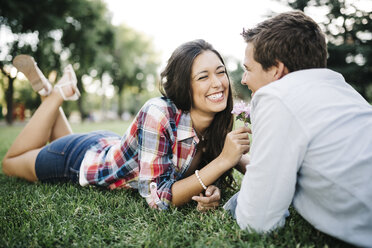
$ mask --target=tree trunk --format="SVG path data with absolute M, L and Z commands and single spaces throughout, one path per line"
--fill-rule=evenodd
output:
M 14 81 L 15 79 L 10 77 L 10 75 L 6 75 L 8 79 L 8 87 L 5 93 L 6 100 L 7 106 L 7 113 L 5 119 L 8 125 L 12 125 L 13 123 L 13 111 L 14 105 L 13 101 L 14 89 Z
M 78 80 L 78 81 L 77 85 L 79 90 L 81 94 L 78 100 L 77 101 L 77 105 L 80 113 L 81 121 L 85 121 L 88 116 L 88 115 L 84 109 L 83 104 L 83 100 L 85 93 L 83 90 L 82 81 L 81 76 L 77 76 Z M 79 79 L 80 77 L 80 81 Z
M 77 101 L 78 108 L 80 113 L 81 120 L 84 121 L 87 117 L 88 116 L 84 109 L 83 104 L 83 97 L 84 97 L 82 93 L 80 97 Z
M 119 85 L 118 90 L 118 114 L 119 118 L 121 118 L 124 111 L 123 104 L 123 94 L 122 96 L 123 88 L 124 88 L 123 85 Z

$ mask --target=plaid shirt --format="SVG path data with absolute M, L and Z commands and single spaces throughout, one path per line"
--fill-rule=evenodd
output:
M 109 137 L 101 139 L 98 143 L 87 151 L 83 160 L 80 171 L 80 185 L 94 184 L 107 187 L 111 189 L 120 188 L 137 188 L 141 196 L 145 198 L 149 205 L 154 208 L 167 209 L 171 202 L 172 196 L 171 188 L 174 182 L 183 178 L 184 174 L 190 165 L 196 151 L 196 146 L 199 140 L 192 126 L 192 122 L 189 113 L 184 113 L 175 106 L 169 99 L 163 97 L 150 99 L 141 109 L 124 135 L 121 140 L 115 137 Z

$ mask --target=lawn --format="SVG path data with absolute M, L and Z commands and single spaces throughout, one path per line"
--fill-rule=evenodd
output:
M 70 184 L 49 184 L 31 183 L 21 180 L 7 177 L 0 172 L 0 247 L 153 247 L 347 247 L 347 244 L 323 234 L 313 228 L 291 208 L 291 215 L 287 220 L 285 227 L 268 235 L 251 234 L 239 228 L 230 215 L 220 208 L 212 212 L 204 213 L 197 212 L 195 202 L 180 208 L 173 208 L 168 211 L 160 211 L 149 209 L 146 203 L 135 191 L 127 190 L 104 190 L 93 187 L 82 187 Z M 129 123 L 113 122 L 101 124 L 85 124 L 73 125 L 73 131 L 80 132 L 101 129 L 112 130 L 122 135 Z M 11 143 L 23 126 L 8 127 L 0 125 L 0 160 L 4 156 Z M 224 192 L 222 203 L 226 202 L 235 191 Z

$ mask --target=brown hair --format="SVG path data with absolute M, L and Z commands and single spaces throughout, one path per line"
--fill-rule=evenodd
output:
M 192 99 L 191 76 L 192 65 L 196 57 L 204 51 L 211 51 L 215 53 L 223 64 L 225 64 L 220 54 L 207 42 L 201 39 L 187 42 L 178 47 L 172 54 L 168 61 L 167 66 L 161 74 L 160 91 L 162 95 L 172 100 L 178 108 L 186 112 L 190 111 L 193 104 Z M 216 114 L 212 123 L 205 131 L 205 145 L 206 151 L 203 155 L 202 160 L 204 164 L 203 166 L 207 164 L 217 157 L 222 151 L 227 133 L 232 130 L 233 122 L 233 116 L 231 113 L 233 106 L 232 90 L 231 89 L 229 76 L 226 71 L 229 82 L 229 90 L 226 109 Z M 226 186 L 230 186 L 233 181 L 232 175 L 230 169 L 223 177 L 222 183 Z
M 242 36 L 247 43 L 252 43 L 254 47 L 254 59 L 261 64 L 264 70 L 266 70 L 275 65 L 280 61 L 288 68 L 289 72 L 293 72 L 298 70 L 314 68 L 325 68 L 327 64 L 327 48 L 324 35 L 315 21 L 300 11 L 290 11 L 278 15 L 258 24 L 255 28 L 251 29 L 243 30 Z

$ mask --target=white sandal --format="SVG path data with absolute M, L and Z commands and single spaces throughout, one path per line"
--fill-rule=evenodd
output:
M 54 87 L 58 90 L 64 100 L 70 101 L 74 101 L 78 99 L 80 96 L 80 92 L 78 88 L 77 87 L 77 79 L 74 71 L 71 64 L 70 64 L 64 68 L 64 72 L 62 77 Z M 62 88 L 67 86 L 71 86 L 74 93 L 72 96 L 66 96 Z
M 30 82 L 32 87 L 34 91 L 38 92 L 40 95 L 45 96 L 49 95 L 52 91 L 52 89 L 53 89 L 51 84 L 46 78 L 38 67 L 36 62 L 35 62 L 34 58 L 28 55 L 21 54 L 21 55 L 16 56 L 13 61 L 13 65 L 17 68 L 17 70 L 23 73 Z

